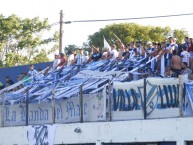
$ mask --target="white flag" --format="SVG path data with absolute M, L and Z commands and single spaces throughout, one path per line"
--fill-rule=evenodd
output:
M 164 76 L 165 70 L 165 59 L 163 54 L 161 57 L 161 75 Z
M 107 50 L 111 51 L 111 47 L 106 40 L 104 36 L 103 35 L 104 41 L 104 48 L 102 49 L 109 49 Z

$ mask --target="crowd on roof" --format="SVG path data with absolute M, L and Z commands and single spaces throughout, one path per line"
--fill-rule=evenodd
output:
M 182 44 L 177 44 L 175 39 L 173 37 L 169 37 L 167 42 L 156 42 L 152 43 L 151 41 L 146 42 L 146 46 L 142 45 L 141 41 L 133 42 L 129 44 L 125 45 L 121 42 L 119 38 L 116 38 L 119 40 L 116 46 L 114 43 L 110 48 L 104 48 L 101 52 L 99 48 L 93 46 L 90 54 L 82 49 L 81 48 L 76 51 L 71 51 L 69 56 L 68 57 L 64 57 L 64 55 L 60 56 L 55 55 L 54 68 L 58 68 L 66 65 L 68 66 L 76 64 L 78 65 L 85 64 L 92 61 L 104 60 L 106 59 L 110 61 L 129 59 L 130 60 L 134 60 L 137 58 L 149 58 L 146 60 L 149 60 L 157 56 L 156 60 L 151 61 L 151 67 L 152 71 L 156 71 L 156 72 L 160 73 L 162 67 L 164 67 L 164 76 L 166 77 L 173 76 L 177 76 L 181 74 L 191 74 L 193 69 L 193 42 L 192 38 L 185 37 L 184 39 L 184 43 Z
M 150 60 L 155 57 L 157 58 L 150 61 L 149 65 L 152 71 L 156 72 L 160 75 L 164 69 L 163 73 L 164 77 L 178 77 L 178 75 L 189 74 L 189 79 L 193 80 L 193 42 L 192 38 L 184 37 L 184 43 L 178 45 L 173 37 L 169 37 L 167 42 L 154 42 L 148 41 L 143 46 L 141 41 L 134 42 L 124 45 L 119 38 L 115 35 L 117 39 L 117 44 L 113 44 L 110 48 L 103 48 L 102 51 L 97 47 L 93 46 L 91 52 L 85 51 L 81 47 L 75 51 L 70 51 L 68 57 L 62 53 L 58 54 L 60 55 L 55 54 L 55 58 L 52 66 L 51 66 L 42 73 L 36 76 L 36 81 L 42 77 L 49 72 L 53 71 L 57 69 L 62 68 L 65 66 L 80 65 L 86 64 L 93 61 L 95 62 L 101 60 L 116 61 L 129 60 L 134 61 L 138 58 L 139 59 L 147 58 L 146 61 Z M 19 89 L 27 85 L 32 81 L 29 77 L 34 76 L 42 71 L 40 70 L 36 71 L 33 65 L 29 65 L 29 73 L 24 72 L 18 76 L 18 81 L 25 80 L 17 89 Z M 6 84 L 4 85 L 0 82 L 0 89 L 10 86 L 14 83 L 8 75 L 6 78 Z

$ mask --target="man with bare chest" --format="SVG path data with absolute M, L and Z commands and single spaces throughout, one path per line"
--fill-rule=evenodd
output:
M 171 62 L 172 60 L 171 69 L 172 71 L 178 75 L 180 74 L 181 70 L 181 58 L 177 55 L 177 51 L 175 49 L 173 52 L 172 58 Z

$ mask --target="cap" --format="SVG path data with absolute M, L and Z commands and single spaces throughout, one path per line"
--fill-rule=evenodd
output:
M 151 41 L 146 41 L 148 42 L 145 44 L 150 45 L 153 43 Z
M 152 44 L 157 45 L 158 45 L 158 42 L 155 42 Z
M 106 53 L 108 52 L 103 52 L 102 56 L 103 54 L 103 56 L 108 54 Z

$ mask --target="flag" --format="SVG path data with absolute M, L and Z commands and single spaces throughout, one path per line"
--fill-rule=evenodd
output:
M 188 97 L 191 104 L 192 110 L 193 108 L 193 83 L 188 83 L 187 85 L 186 83 L 186 88 L 188 93 Z
M 163 54 L 161 57 L 161 75 L 164 76 L 165 70 L 165 59 Z
M 104 41 L 104 45 L 103 49 L 109 49 L 107 50 L 111 51 L 111 47 L 106 40 L 104 36 L 103 37 Z

